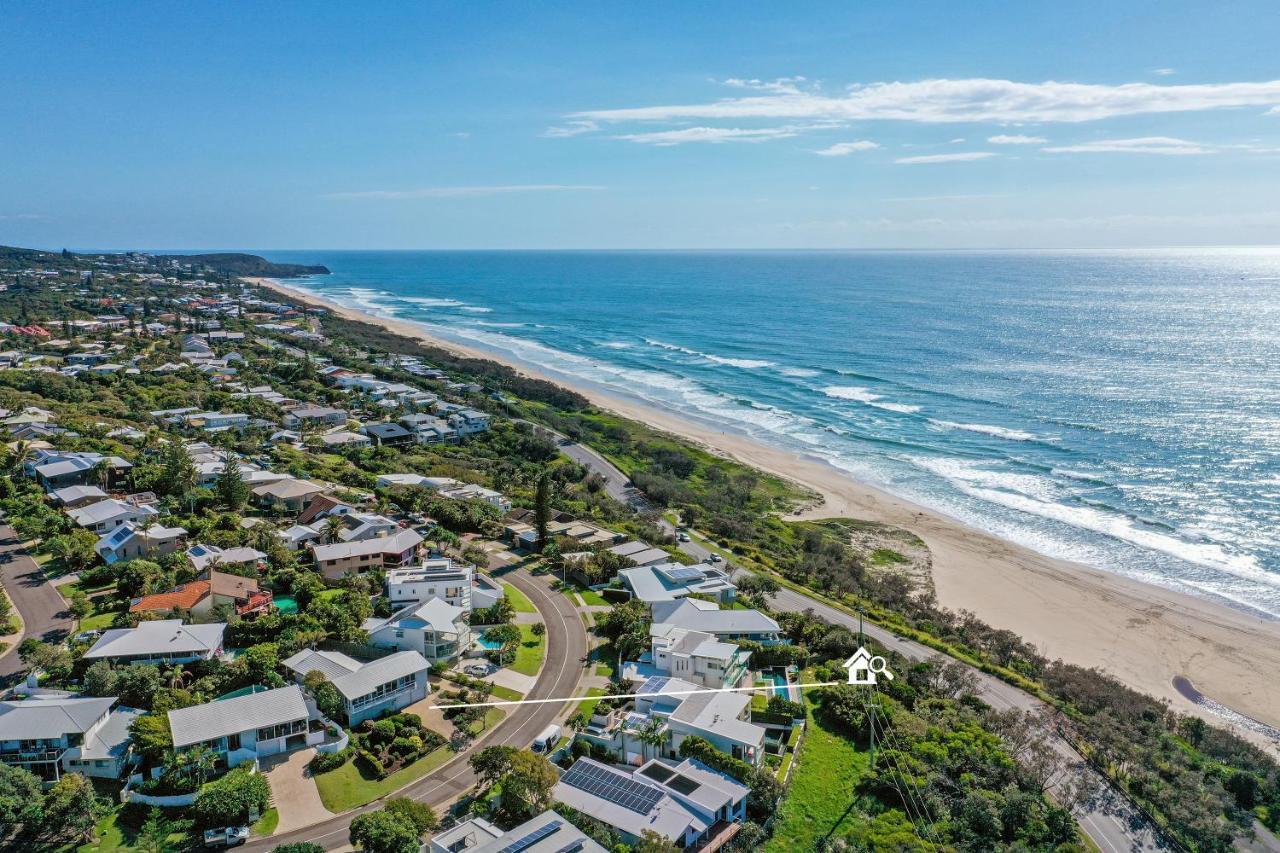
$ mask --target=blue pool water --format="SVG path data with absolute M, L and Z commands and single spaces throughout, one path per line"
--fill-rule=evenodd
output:
M 334 274 L 296 281 L 299 286 L 351 307 L 421 323 L 433 334 L 505 355 L 555 377 L 598 388 L 827 462 L 850 475 L 1046 553 L 1280 617 L 1280 251 L 1223 249 L 1107 252 L 265 252 L 272 260 L 326 264 Z
M 484 635 L 482 635 L 475 640 L 478 645 L 487 650 L 495 650 L 500 649 L 503 645 L 499 642 L 491 639 Z

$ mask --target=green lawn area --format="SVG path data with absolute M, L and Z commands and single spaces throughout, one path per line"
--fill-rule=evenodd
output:
M 536 675 L 541 666 L 546 653 L 546 635 L 534 636 L 532 629 L 532 625 L 520 624 L 521 640 L 516 652 L 516 657 L 511 667 L 513 671 L 526 675 Z
M 589 718 L 593 712 L 599 700 L 589 698 L 579 703 L 574 713 L 580 713 L 585 718 Z M 588 688 L 587 697 L 597 697 L 605 695 L 606 691 L 602 688 L 596 687 Z
M 106 612 L 93 614 L 80 621 L 79 627 L 80 631 L 99 630 L 109 628 L 120 611 L 108 611 Z
M 438 768 L 457 754 L 446 747 L 441 747 L 409 766 L 400 770 L 381 780 L 366 777 L 362 772 L 360 763 L 353 759 L 336 770 L 316 775 L 314 779 L 325 808 L 336 813 L 346 811 L 387 795 Z
M 596 664 L 594 671 L 595 675 L 612 678 L 616 669 L 611 664 L 602 662 Z
M 808 728 L 793 770 L 789 787 L 778 811 L 773 838 L 763 847 L 764 853 L 785 853 L 792 850 L 812 850 L 821 837 L 844 837 L 862 818 L 863 809 L 851 808 L 858 798 L 855 786 L 870 767 L 869 756 L 851 741 L 819 724 L 809 708 Z
M 505 595 L 512 605 L 515 611 L 521 613 L 537 613 L 536 608 L 525 594 L 511 584 L 504 582 L 502 585 L 504 589 Z
M 500 722 L 506 715 L 506 711 L 500 708 L 493 708 L 486 712 L 485 716 L 482 722 L 478 722 L 472 726 L 471 731 L 473 736 L 478 736 L 492 728 Z
M 327 601 L 337 597 L 344 591 L 340 588 L 334 588 L 330 589 L 326 589 L 321 591 L 317 594 L 317 598 L 322 601 Z
M 98 821 L 96 828 L 97 840 L 74 848 L 69 846 L 60 849 L 60 853 L 68 853 L 72 849 L 78 853 L 113 853 L 137 850 L 136 839 L 136 830 L 127 827 L 118 820 L 121 809 L 116 807 Z M 192 839 L 185 833 L 173 833 L 168 836 L 168 840 L 173 850 L 184 849 Z
M 599 593 L 593 590 L 588 589 L 580 591 L 580 595 L 587 606 L 609 606 L 609 602 L 604 599 Z
M 251 828 L 252 834 L 256 836 L 269 836 L 274 834 L 279 822 L 279 814 L 277 808 L 269 808 L 262 816 Z
M 523 694 L 511 688 L 496 684 L 492 686 L 491 697 L 495 699 L 509 701 L 517 701 L 523 698 Z

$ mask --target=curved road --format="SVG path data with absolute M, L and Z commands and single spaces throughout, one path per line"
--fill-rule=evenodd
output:
M 538 610 L 547 628 L 547 648 L 544 666 L 528 699 L 574 697 L 584 668 L 587 649 L 586 633 L 578 610 L 564 597 L 522 570 L 504 574 L 501 579 L 511 583 L 527 595 Z M 558 718 L 564 706 L 573 700 L 567 699 L 565 703 L 554 702 L 508 707 L 508 714 L 483 741 L 475 743 L 427 776 L 395 792 L 392 796 L 407 796 L 436 807 L 452 802 L 472 788 L 476 780 L 467 759 L 476 749 L 493 745 L 508 745 L 524 748 L 544 729 Z M 349 824 L 356 815 L 381 808 L 381 801 L 375 802 L 293 832 L 255 840 L 246 845 L 249 850 L 267 850 L 278 845 L 302 842 L 316 843 L 328 850 L 349 845 Z
M 24 625 L 24 637 L 34 638 L 50 642 L 60 642 L 73 630 L 74 623 L 60 594 L 45 577 L 41 568 L 24 550 L 22 542 L 12 527 L 6 523 L 0 525 L 0 581 L 14 606 L 21 615 Z M 8 681 L 25 669 L 14 647 L 8 650 L 0 658 L 0 681 Z

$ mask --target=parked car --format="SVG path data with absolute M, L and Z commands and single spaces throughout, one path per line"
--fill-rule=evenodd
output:
M 552 724 L 545 729 L 533 742 L 531 747 L 534 752 L 548 752 L 552 750 L 559 741 L 562 731 L 560 726 Z
M 691 541 L 691 537 L 686 532 L 681 532 L 677 534 L 677 539 L 679 542 L 686 543 Z
M 490 669 L 489 664 L 471 664 L 463 667 L 463 672 L 468 675 L 474 677 L 483 677 L 489 675 Z
M 715 564 L 721 562 L 723 558 L 719 555 L 715 553 L 710 553 L 707 558 L 708 562 Z
M 204 846 L 209 848 L 238 846 L 247 842 L 251 831 L 247 825 L 239 827 L 225 827 L 209 829 L 204 832 Z

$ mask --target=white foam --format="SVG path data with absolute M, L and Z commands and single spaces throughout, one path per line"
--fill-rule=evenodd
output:
M 883 401 L 881 395 L 873 393 L 869 389 L 859 386 L 829 386 L 821 390 L 825 395 L 833 398 L 853 401 L 884 410 L 906 414 L 912 414 L 920 411 L 921 407 L 913 405 Z
M 758 369 L 775 366 L 775 362 L 759 359 L 733 358 L 714 355 L 679 345 L 648 338 L 643 339 L 649 345 L 670 351 L 678 352 L 718 364 L 745 369 Z
M 1025 431 L 985 424 L 963 423 L 934 419 L 930 419 L 930 423 L 946 428 L 972 432 L 1014 441 L 1033 441 L 1044 440 L 1039 436 Z
M 798 378 L 811 378 L 820 375 L 819 371 L 807 368 L 787 367 L 781 367 L 778 372 L 786 376 Z

